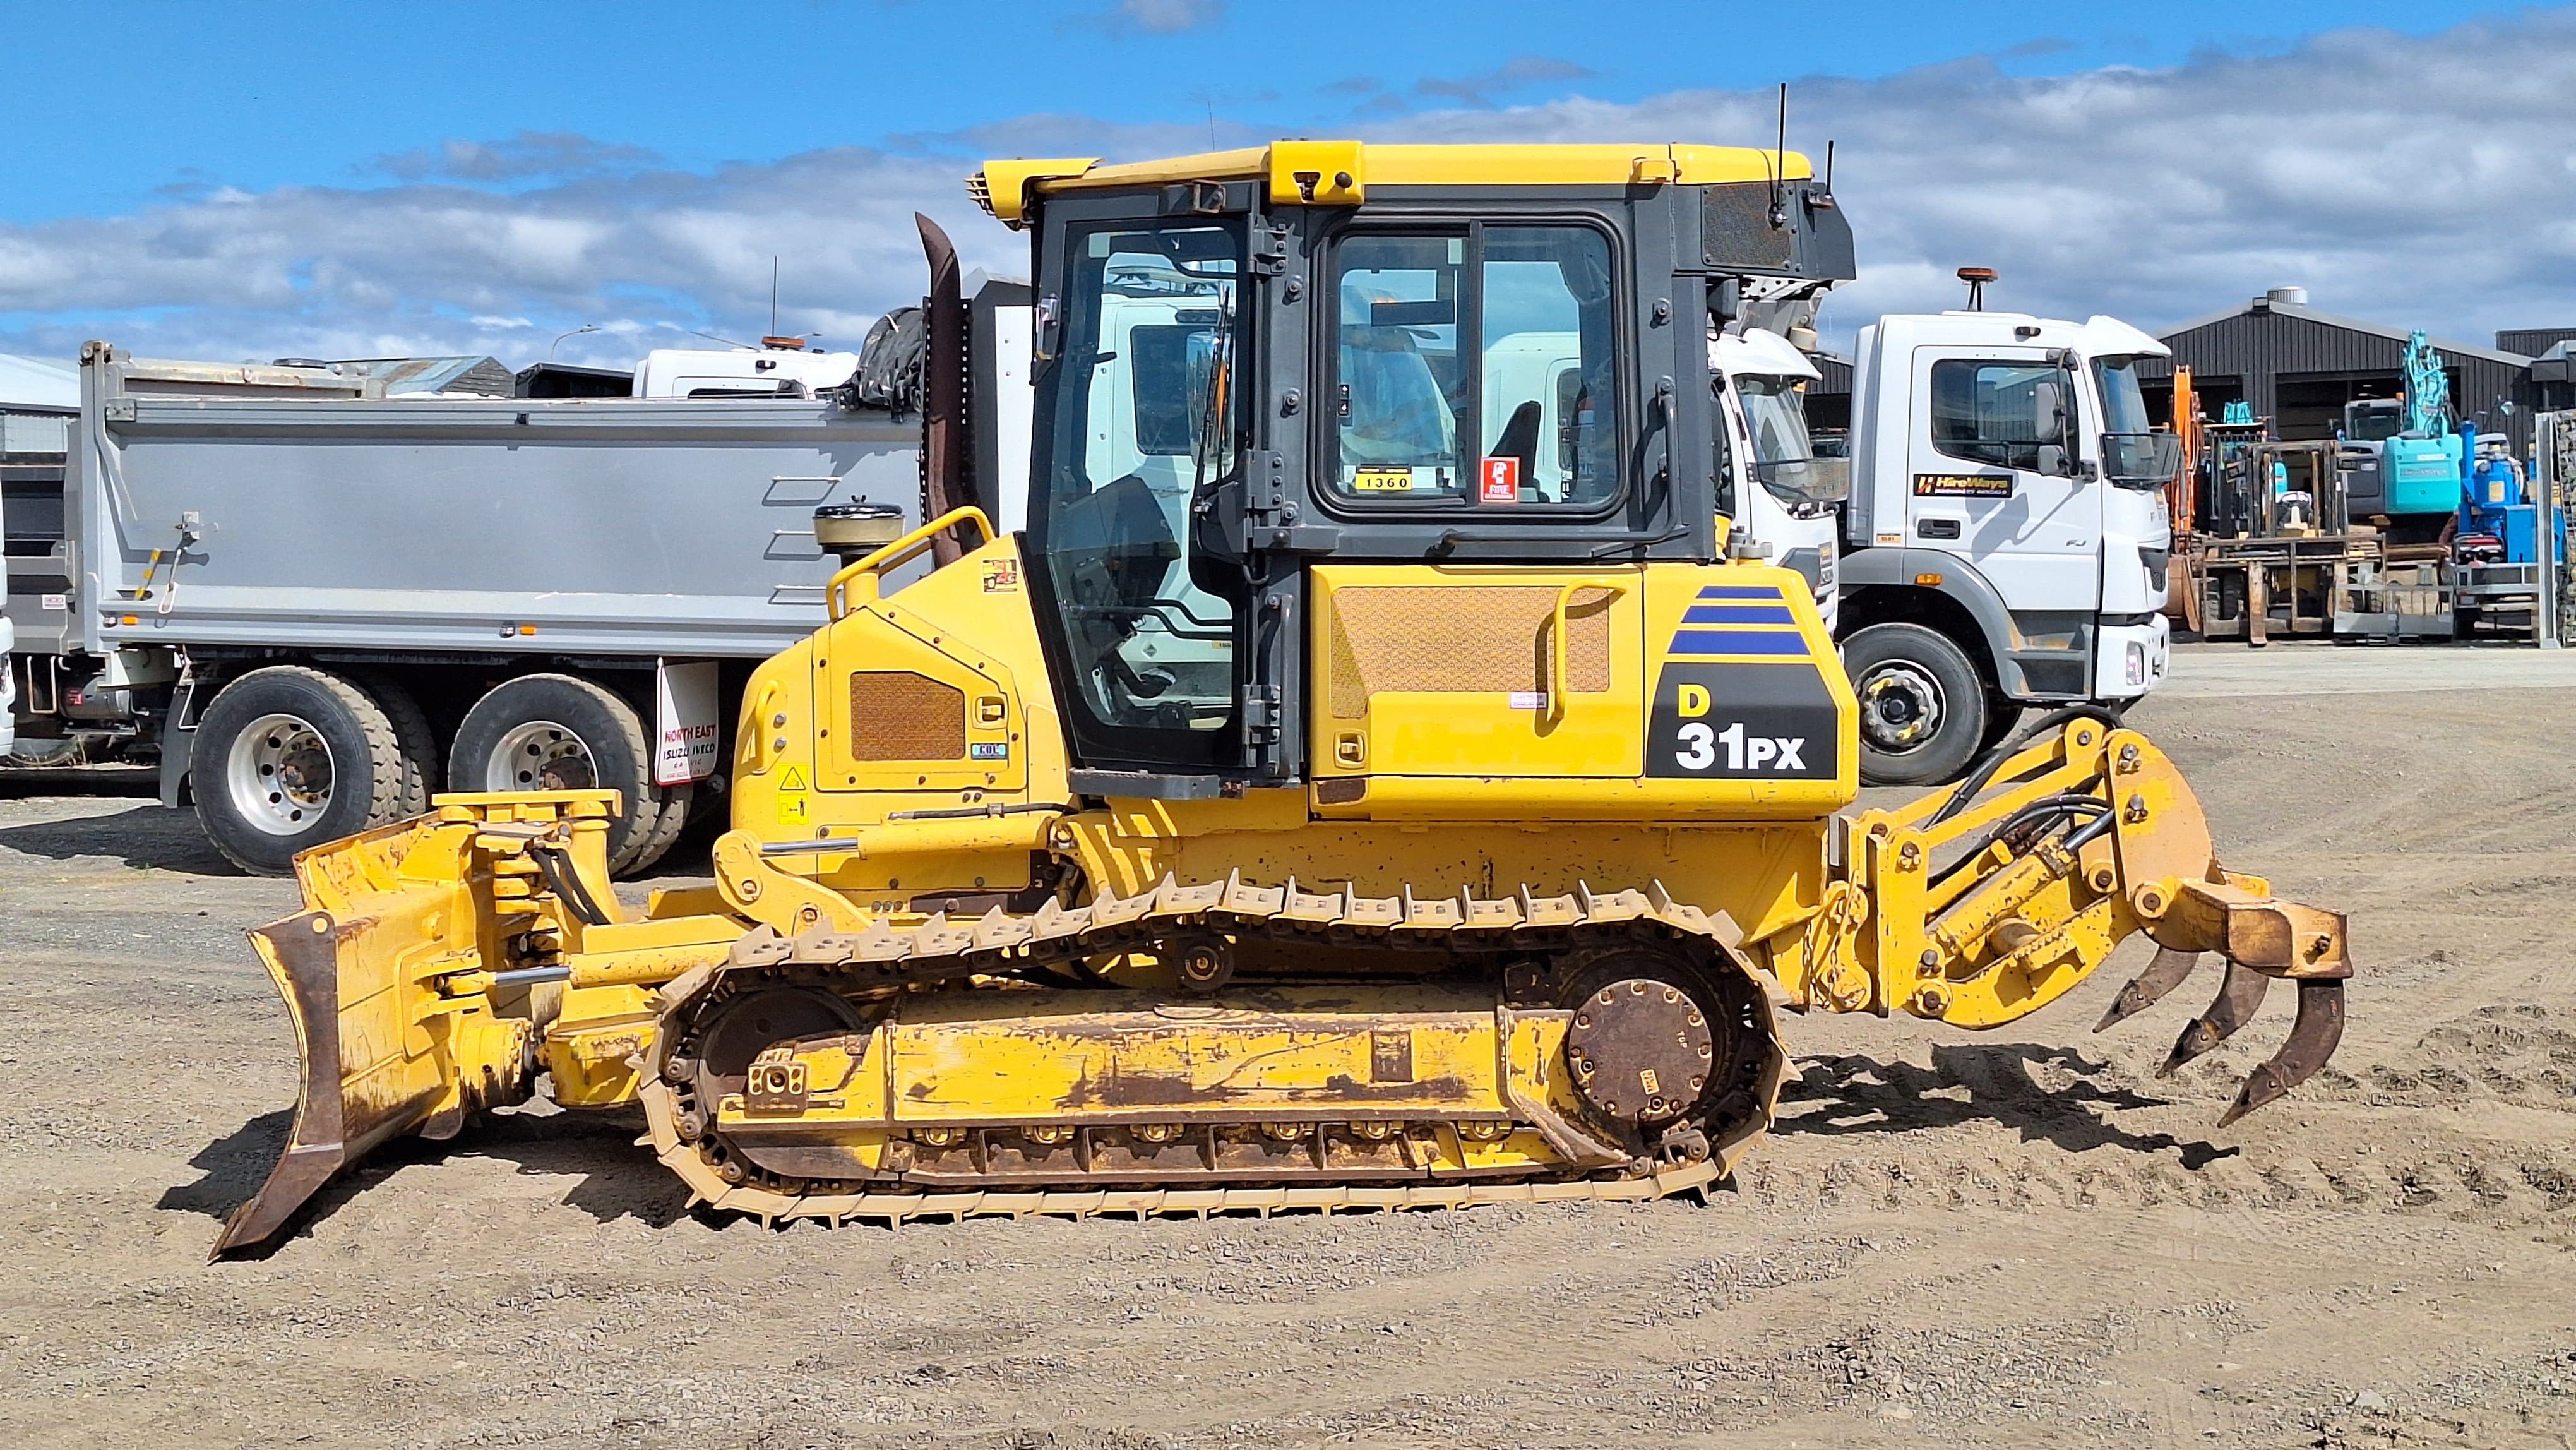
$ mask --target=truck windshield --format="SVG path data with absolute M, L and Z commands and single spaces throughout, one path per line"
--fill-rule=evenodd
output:
M 1068 665 L 1068 722 L 1087 759 L 1174 768 L 1207 768 L 1233 717 L 1234 605 L 1197 584 L 1189 567 L 1195 524 L 1192 499 L 1233 472 L 1243 416 L 1236 374 L 1243 330 L 1239 293 L 1244 240 L 1236 226 L 1199 220 L 1168 223 L 1138 220 L 1068 226 L 1058 292 L 1042 305 L 1041 362 L 1035 382 L 1038 434 L 1029 532 L 1055 606 L 1040 622 L 1057 634 Z
M 2176 435 L 2151 429 L 2133 357 L 2094 358 L 2091 366 L 2104 412 L 2103 475 L 2113 484 L 2132 489 L 2159 486 L 2173 479 L 2180 469 L 2180 440 Z
M 1831 505 L 1847 498 L 1849 486 L 1848 460 L 1817 458 L 1807 428 L 1802 395 L 1790 379 L 1738 375 L 1734 380 L 1753 442 L 1755 478 L 1774 496 L 1789 505 Z
M 2143 434 L 2151 431 L 2141 387 L 2135 368 L 2138 359 L 2132 357 L 2096 358 L 2091 364 L 2104 409 L 2104 431 L 2116 434 Z

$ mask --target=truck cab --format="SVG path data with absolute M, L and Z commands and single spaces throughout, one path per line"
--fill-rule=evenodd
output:
M 1814 364 L 1783 336 L 1761 328 L 1748 328 L 1716 336 L 1710 347 L 1719 435 L 1719 510 L 1732 520 L 1732 537 L 1749 541 L 1750 550 L 1800 574 L 1808 583 L 1829 631 L 1837 623 L 1839 507 L 1849 495 L 1849 460 L 1817 457 L 1806 425 L 1801 392 L 1821 376 Z
M 695 349 L 656 349 L 649 351 L 634 373 L 631 395 L 640 398 L 813 398 L 849 381 L 859 364 L 858 352 L 807 350 L 801 338 L 780 338 L 767 340 L 761 348 Z
M 1862 706 L 1864 779 L 1887 785 L 1949 780 L 2010 731 L 2025 706 L 2085 703 L 2121 708 L 2159 685 L 2167 669 L 2166 581 L 2172 534 L 2162 488 L 2178 468 L 2179 440 L 2148 425 L 2135 364 L 2169 350 L 2146 333 L 2106 316 L 2078 323 L 2007 313 L 1977 311 L 1888 317 L 1860 331 L 1855 370 L 1853 464 L 1863 481 L 1849 503 L 1841 574 L 1843 655 Z

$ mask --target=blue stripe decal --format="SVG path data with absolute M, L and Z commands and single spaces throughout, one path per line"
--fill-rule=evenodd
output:
M 1730 585 L 1711 585 L 1700 588 L 1697 597 L 1702 600 L 1751 600 L 1776 601 L 1782 597 L 1776 586 Z
M 1803 635 L 1794 630 L 1758 630 L 1726 631 L 1684 628 L 1676 633 L 1667 654 L 1678 656 L 1771 655 L 1806 656 L 1807 646 Z
M 1736 624 L 1789 625 L 1794 623 L 1794 616 L 1785 604 L 1703 604 L 1688 606 L 1681 622 L 1686 625 L 1732 625 Z

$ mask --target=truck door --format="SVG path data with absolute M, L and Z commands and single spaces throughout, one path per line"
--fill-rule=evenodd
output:
M 2101 505 L 2098 486 L 2073 476 L 2080 466 L 2077 377 L 2050 348 L 1916 348 L 1911 380 L 1906 544 L 1960 555 L 1992 584 L 2012 611 L 2092 611 L 2098 606 Z

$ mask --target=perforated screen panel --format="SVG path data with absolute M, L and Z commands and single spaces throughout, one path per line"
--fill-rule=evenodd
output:
M 967 706 L 965 693 L 954 687 L 910 671 L 853 672 L 849 684 L 849 748 L 854 761 L 959 761 L 967 756 Z
M 1381 692 L 1460 693 L 1535 692 L 1543 688 L 1556 586 L 1479 585 L 1455 587 L 1350 587 L 1333 593 L 1329 706 L 1336 719 L 1364 718 L 1369 695 Z M 1610 689 L 1611 591 L 1578 589 L 1568 606 L 1567 667 L 1571 692 L 1596 693 Z

